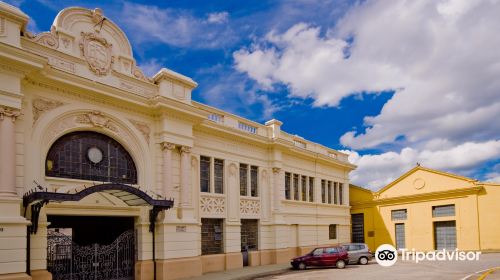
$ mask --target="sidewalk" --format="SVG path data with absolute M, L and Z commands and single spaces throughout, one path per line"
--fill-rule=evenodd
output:
M 195 280 L 225 280 L 236 279 L 240 280 L 253 279 L 258 277 L 262 277 L 271 275 L 280 274 L 289 271 L 291 268 L 290 264 L 275 264 L 273 265 L 269 265 L 249 267 L 240 268 L 227 271 L 215 272 L 208 273 L 201 276 L 189 278 Z

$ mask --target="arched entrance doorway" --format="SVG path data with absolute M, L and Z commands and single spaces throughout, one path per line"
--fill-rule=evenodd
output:
M 136 185 L 138 181 L 136 166 L 130 154 L 115 140 L 106 135 L 90 131 L 80 131 L 67 134 L 55 141 L 48 152 L 45 163 L 45 173 L 47 180 L 61 178 L 84 180 L 81 186 L 71 185 L 67 187 L 45 188 L 39 185 L 23 196 L 23 204 L 25 208 L 25 216 L 31 220 L 31 224 L 28 228 L 27 249 L 27 273 L 30 274 L 30 234 L 37 234 L 40 210 L 48 203 L 73 202 L 64 204 L 69 213 L 47 214 L 47 220 L 50 224 L 47 230 L 47 270 L 52 273 L 52 279 L 110 279 L 117 280 L 134 279 L 134 269 L 136 250 L 134 227 L 134 216 L 110 216 L 114 206 L 110 206 L 103 213 L 100 207 L 89 205 L 90 195 L 99 193 L 103 196 L 114 197 L 120 207 L 131 210 L 149 208 L 149 230 L 153 236 L 153 262 L 154 260 L 154 231 L 156 219 L 159 213 L 172 207 L 173 202 Z M 94 215 L 74 213 L 86 207 L 95 207 Z M 77 203 L 86 198 L 87 202 L 83 204 Z M 139 221 L 143 225 L 144 217 Z
M 134 279 L 134 234 L 129 228 L 133 228 L 133 221 L 125 218 L 108 217 L 70 216 L 48 216 L 55 224 L 48 229 L 48 247 L 47 270 L 52 273 L 53 279 L 104 279 L 117 280 Z M 41 208 L 45 205 L 52 202 L 79 201 L 92 194 L 100 192 L 105 193 L 120 199 L 129 206 L 152 206 L 149 212 L 150 224 L 149 229 L 153 236 L 153 253 L 155 244 L 154 229 L 157 216 L 161 211 L 169 209 L 173 206 L 173 200 L 154 198 L 138 188 L 122 184 L 107 183 L 93 186 L 71 193 L 50 192 L 39 186 L 23 196 L 23 204 L 25 208 L 25 214 L 30 209 L 31 219 L 31 224 L 28 228 L 28 233 L 36 234 L 38 227 L 38 219 Z M 29 272 L 29 253 L 28 255 L 27 272 Z M 28 234 L 28 252 L 30 247 Z

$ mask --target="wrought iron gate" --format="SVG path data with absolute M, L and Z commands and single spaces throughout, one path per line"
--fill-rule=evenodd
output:
M 93 244 L 85 246 L 81 246 L 73 242 L 71 237 L 59 232 L 49 231 L 47 238 L 48 242 L 47 253 L 47 270 L 52 273 L 53 280 L 130 280 L 134 279 L 134 263 L 135 259 L 134 232 L 132 229 L 121 234 L 112 244 L 106 245 Z

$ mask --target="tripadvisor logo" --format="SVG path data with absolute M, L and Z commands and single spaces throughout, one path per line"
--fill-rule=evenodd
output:
M 398 256 L 396 248 L 389 244 L 383 244 L 378 247 L 375 253 L 375 258 L 377 263 L 382 266 L 387 267 L 394 265 L 396 263 Z
M 448 250 L 444 249 L 435 251 L 425 252 L 419 252 L 414 249 L 410 250 L 405 249 L 401 249 L 401 261 L 413 261 L 416 263 L 423 261 L 478 261 L 480 258 L 481 252 L 463 251 L 459 251 L 458 249 L 452 250 Z M 375 258 L 378 264 L 382 266 L 387 267 L 391 266 L 395 264 L 398 258 L 398 252 L 395 247 L 389 244 L 383 244 L 378 247 L 375 253 Z

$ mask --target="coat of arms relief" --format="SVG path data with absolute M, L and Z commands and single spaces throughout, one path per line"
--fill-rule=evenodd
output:
M 105 38 L 100 37 L 94 33 L 90 32 L 82 32 L 81 35 L 82 37 L 80 45 L 80 49 L 90 68 L 94 73 L 100 76 L 106 75 L 108 74 L 114 59 L 111 53 L 112 44 L 108 42 Z

